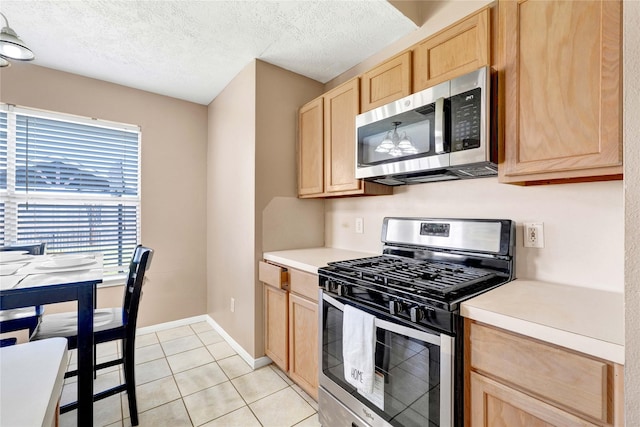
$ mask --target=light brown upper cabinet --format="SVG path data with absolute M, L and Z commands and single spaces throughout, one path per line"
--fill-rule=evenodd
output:
M 501 115 L 504 119 L 504 155 L 499 165 L 500 182 L 525 184 L 532 183 L 586 181 L 622 178 L 621 93 L 621 1 L 518 1 L 506 0 L 499 2 L 499 12 L 502 79 L 500 99 L 505 100 Z
M 379 65 L 363 74 L 361 80 L 361 111 L 365 112 L 409 95 L 411 94 L 411 52 L 408 51 Z
M 324 137 L 325 169 L 325 188 L 327 192 L 355 191 L 360 189 L 361 182 L 355 178 L 355 118 L 359 111 L 359 79 L 355 78 L 326 93 L 324 97 Z
M 490 64 L 490 12 L 487 8 L 447 28 L 413 47 L 413 91 L 417 92 L 447 80 L 467 73 Z
M 298 158 L 298 193 L 301 197 L 323 193 L 324 185 L 323 122 L 323 99 L 321 96 L 301 107 L 299 114 Z
M 359 111 L 359 79 L 355 78 L 333 89 L 302 107 L 299 112 L 298 169 L 298 195 L 302 198 L 392 194 L 392 187 L 355 179 L 355 118 Z

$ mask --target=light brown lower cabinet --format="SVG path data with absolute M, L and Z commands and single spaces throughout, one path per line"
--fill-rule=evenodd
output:
M 265 335 L 265 352 L 267 356 L 285 372 L 288 370 L 288 304 L 288 291 L 264 284 L 264 291 Z
M 474 372 L 471 372 L 471 427 L 541 427 L 564 426 L 598 426 L 569 413 L 519 391 L 506 385 Z
M 265 341 L 265 354 L 308 394 L 317 400 L 318 390 L 318 281 L 317 275 L 265 262 L 260 262 L 259 271 L 259 280 L 263 282 L 264 293 Z
M 472 427 L 613 426 L 623 426 L 623 366 L 607 361 L 466 319 L 465 326 L 466 354 L 466 425 Z
M 291 293 L 289 300 L 289 355 L 289 376 L 294 381 L 313 398 L 317 400 L 318 384 L 318 303 Z

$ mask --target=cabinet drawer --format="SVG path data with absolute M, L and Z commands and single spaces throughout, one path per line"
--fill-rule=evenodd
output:
M 290 274 L 290 291 L 305 297 L 316 302 L 318 301 L 318 276 L 313 274 L 291 269 Z
M 259 280 L 262 282 L 280 289 L 287 289 L 288 274 L 286 269 L 282 267 L 261 261 L 259 263 Z
M 469 334 L 471 343 L 470 360 L 471 368 L 488 374 L 493 377 L 515 385 L 524 391 L 559 404 L 567 408 L 605 422 L 610 422 L 613 418 L 613 399 L 608 399 L 609 390 L 614 387 L 614 366 L 603 361 L 597 360 L 550 345 L 471 322 Z

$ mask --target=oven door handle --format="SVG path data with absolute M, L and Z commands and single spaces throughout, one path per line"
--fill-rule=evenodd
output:
M 375 324 L 376 328 L 387 330 L 395 333 L 413 338 L 435 345 L 442 347 L 443 342 L 441 334 L 436 334 L 430 333 L 400 325 L 375 317 Z M 344 313 L 344 304 L 340 302 L 331 296 L 321 291 L 322 299 Z

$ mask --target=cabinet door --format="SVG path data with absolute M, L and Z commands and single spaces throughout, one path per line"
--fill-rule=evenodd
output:
M 323 174 L 324 176 L 323 131 L 323 98 L 320 97 L 303 106 L 299 112 L 298 161 L 298 193 L 300 197 L 315 195 L 323 193 L 324 187 Z
M 501 45 L 504 69 L 504 86 L 501 97 L 505 101 L 504 158 L 499 167 L 500 181 L 519 183 L 568 179 L 575 180 L 622 179 L 621 98 L 621 1 L 522 1 L 506 0 L 499 3 Z
M 411 52 L 405 52 L 364 73 L 361 79 L 361 112 L 365 112 L 372 109 L 386 104 L 411 94 Z
M 318 396 L 318 378 L 319 374 L 318 367 L 318 304 L 294 294 L 290 294 L 289 305 L 289 326 L 290 340 L 289 344 L 290 366 L 289 376 L 313 398 L 317 400 Z
M 326 192 L 336 192 L 361 189 L 361 182 L 355 178 L 355 118 L 359 111 L 359 79 L 356 78 L 324 94 L 324 119 L 325 187 Z
M 470 421 L 470 427 L 518 427 L 591 426 L 597 426 L 582 419 L 498 382 L 473 372 L 470 375 L 471 398 Z
M 614 413 L 613 402 L 610 393 L 615 383 L 615 376 L 612 368 L 604 361 L 566 350 L 561 348 L 480 324 L 473 323 L 469 329 L 471 344 L 469 363 L 471 368 L 488 374 L 503 382 L 516 385 L 520 389 L 533 395 L 542 396 L 547 400 L 555 404 L 604 422 L 613 419 Z
M 490 58 L 490 42 L 489 9 L 484 10 L 457 23 L 420 43 L 414 48 L 413 69 L 413 90 L 416 92 L 439 83 L 467 73 L 489 64 Z
M 265 324 L 265 354 L 285 372 L 288 370 L 288 292 L 282 289 L 278 289 L 264 284 L 264 302 Z

